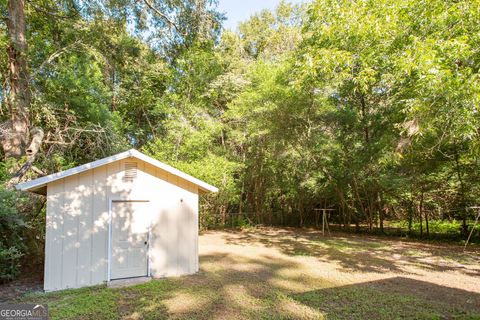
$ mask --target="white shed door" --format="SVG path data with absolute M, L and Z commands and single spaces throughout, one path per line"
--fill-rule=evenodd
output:
M 148 212 L 148 202 L 132 201 L 113 201 L 112 206 L 111 263 L 111 279 L 116 279 L 145 276 L 147 275 L 148 261 L 147 257 L 148 247 L 150 218 Z

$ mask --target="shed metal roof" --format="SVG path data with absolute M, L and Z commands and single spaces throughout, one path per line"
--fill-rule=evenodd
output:
M 29 181 L 15 185 L 17 190 L 26 191 L 34 191 L 45 187 L 48 183 L 70 176 L 96 168 L 113 162 L 131 157 L 141 160 L 190 182 L 198 186 L 203 191 L 218 192 L 218 188 L 187 174 L 164 163 L 150 157 L 134 149 L 130 149 L 130 150 L 105 158 L 72 168 L 67 170 L 52 174 Z

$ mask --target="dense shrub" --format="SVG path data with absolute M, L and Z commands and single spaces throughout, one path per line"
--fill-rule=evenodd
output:
M 3 283 L 7 281 L 13 280 L 19 274 L 20 270 L 20 259 L 22 258 L 23 254 L 18 247 L 12 246 L 14 247 L 6 248 L 0 247 L 0 283 Z
M 0 281 L 4 282 L 12 279 L 18 274 L 20 265 L 20 259 L 25 251 L 25 246 L 22 235 L 24 233 L 23 229 L 27 226 L 17 211 L 18 196 L 16 192 L 0 188 Z
M 462 221 L 457 220 L 453 219 L 454 220 L 429 220 L 429 233 L 448 234 L 456 234 L 461 235 L 462 225 Z M 390 222 L 389 226 L 396 228 L 400 228 L 404 230 L 404 231 L 408 231 L 408 221 L 396 221 L 394 222 Z M 412 232 L 419 232 L 420 228 L 420 223 L 417 221 L 412 223 Z M 467 220 L 468 229 L 471 230 L 473 228 L 474 220 Z M 480 231 L 480 224 L 477 224 L 475 228 L 475 232 Z M 425 221 L 422 223 L 423 231 L 426 232 L 426 225 Z
M 0 179 L 1 183 L 0 188 L 0 282 L 5 282 L 14 279 L 19 273 L 24 259 L 28 258 L 29 263 L 37 264 L 43 260 L 44 245 L 45 215 L 44 208 L 45 199 L 43 197 L 8 189 L 4 187 L 6 181 L 10 179 L 9 172 L 13 171 L 11 161 L 7 161 L 0 164 Z

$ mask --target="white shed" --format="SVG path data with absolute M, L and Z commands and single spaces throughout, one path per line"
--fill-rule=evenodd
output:
M 96 285 L 116 279 L 151 276 L 152 277 L 164 277 L 191 274 L 198 271 L 198 195 L 203 192 L 218 192 L 217 188 L 163 163 L 132 149 L 128 151 L 67 170 L 17 185 L 17 189 L 47 195 L 45 254 L 44 289 L 48 291 Z

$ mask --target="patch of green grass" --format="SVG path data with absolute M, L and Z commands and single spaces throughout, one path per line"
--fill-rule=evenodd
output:
M 342 251 L 361 250 L 365 250 L 385 248 L 386 247 L 384 243 L 372 241 L 361 241 L 342 239 L 315 239 L 314 242 L 320 243 L 329 248 Z
M 372 241 L 362 241 L 342 239 L 328 239 L 323 237 L 321 238 L 307 238 L 302 240 L 301 242 L 293 241 L 288 242 L 292 248 L 291 254 L 295 256 L 316 256 L 319 254 L 319 250 L 335 250 L 344 253 L 364 251 L 367 251 L 375 249 L 383 249 L 387 248 L 384 243 Z
M 315 254 L 310 251 L 311 250 L 294 249 L 293 251 L 293 255 L 296 256 L 312 256 Z
M 122 298 L 119 302 L 121 312 L 123 317 L 146 319 L 166 319 L 168 315 L 166 307 L 163 303 L 163 300 L 167 297 L 169 292 L 172 292 L 175 288 L 171 282 L 172 281 L 151 281 L 131 287 L 116 289 L 121 293 Z
M 422 251 L 413 249 L 409 249 L 402 253 L 406 256 L 411 257 L 421 258 L 419 257 L 425 257 L 426 255 L 426 253 Z
M 400 294 L 391 292 L 387 293 L 378 291 L 364 286 L 359 287 L 353 286 L 347 286 L 321 290 L 310 291 L 302 294 L 292 295 L 294 299 L 325 314 L 327 319 L 443 319 L 447 314 L 449 318 L 462 319 L 480 319 L 480 314 L 470 313 L 464 310 L 457 310 L 446 305 L 442 305 L 441 301 L 434 303 L 422 299 L 417 296 Z
M 215 304 L 220 299 L 220 294 L 214 287 L 214 281 L 208 287 L 194 282 L 187 285 L 183 282 L 187 279 L 185 277 L 167 279 L 155 280 L 142 284 L 126 288 L 118 289 L 122 296 L 120 303 L 120 308 L 123 312 L 122 316 L 127 318 L 152 319 L 182 318 L 209 319 Z
M 473 264 L 477 263 L 477 261 L 474 256 L 475 255 L 470 256 L 463 254 L 456 254 L 450 253 L 452 254 L 445 254 L 441 257 L 449 261 L 457 263 L 469 263 Z
M 54 320 L 57 319 L 61 320 L 66 319 L 119 319 L 117 300 L 121 297 L 120 292 L 101 286 L 95 287 L 67 290 L 56 292 L 41 294 L 30 294 L 25 296 L 21 302 L 25 302 L 47 304 L 49 311 L 50 319 Z
M 126 288 L 114 289 L 103 287 L 97 287 L 43 294 L 31 294 L 24 297 L 22 302 L 48 303 L 51 319 L 203 319 L 210 319 L 220 309 L 230 310 L 231 314 L 226 314 L 227 318 L 273 319 L 438 319 L 446 317 L 457 319 L 480 319 L 480 314 L 460 309 L 438 302 L 427 301 L 418 296 L 393 292 L 387 292 L 366 286 L 353 285 L 314 290 L 296 294 L 289 294 L 277 289 L 264 287 L 260 294 L 251 294 L 255 286 L 247 283 L 237 283 L 229 289 L 216 290 L 215 285 L 206 287 L 198 282 L 186 287 L 181 279 L 163 279 Z

